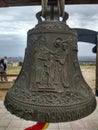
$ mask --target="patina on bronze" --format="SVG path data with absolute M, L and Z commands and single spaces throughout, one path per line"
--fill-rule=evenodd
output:
M 66 122 L 76 120 L 87 116 L 95 110 L 96 106 L 96 102 L 95 97 L 91 89 L 85 81 L 81 73 L 80 68 L 77 57 L 77 35 L 75 31 L 70 28 L 66 25 L 66 19 L 68 18 L 68 14 L 63 12 L 64 7 L 62 7 L 64 0 L 58 0 L 56 4 L 49 4 L 42 0 L 42 11 L 37 14 L 38 24 L 34 28 L 28 31 L 28 35 L 27 46 L 25 53 L 25 57 L 23 65 L 21 71 L 12 88 L 8 92 L 5 98 L 4 103 L 8 111 L 9 111 L 19 117 L 29 120 L 43 122 L 53 122 L 51 123 L 60 122 Z M 44 17 L 46 20 L 42 21 L 41 17 Z M 62 17 L 62 21 L 60 21 L 60 17 Z

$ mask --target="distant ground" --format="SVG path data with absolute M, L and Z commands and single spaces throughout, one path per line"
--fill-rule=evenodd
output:
M 0 90 L 0 100 L 4 100 L 6 94 L 8 90 Z
M 95 66 L 93 65 L 82 65 L 81 68 L 82 73 L 86 81 L 93 90 L 94 90 L 95 86 Z M 6 94 L 8 90 L 4 89 L 0 89 L 0 100 L 4 100 Z M 18 68 L 14 69 L 16 68 L 11 69 L 13 68 L 9 68 L 9 72 L 10 70 L 9 74 L 11 72 L 12 74 L 14 70 L 15 73 L 19 73 L 20 69 L 20 67 Z M 4 85 L 3 83 L 3 87 L 0 85 L 0 88 L 7 88 L 8 87 L 9 89 L 12 85 L 13 84 L 8 84 L 10 85 L 6 84 Z
M 96 74 L 95 73 L 96 69 L 95 65 L 85 65 L 87 66 L 83 65 L 82 64 L 81 69 L 82 73 L 85 80 L 88 84 L 94 91 L 95 87 L 95 78 Z

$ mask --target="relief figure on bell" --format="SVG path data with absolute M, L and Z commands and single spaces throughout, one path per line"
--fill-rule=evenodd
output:
M 62 79 L 61 77 L 62 81 L 64 87 L 69 87 L 69 50 L 67 49 L 69 49 L 67 44 L 65 43 L 63 43 L 63 50 L 65 53 L 64 59 L 62 59 L 62 65 L 63 63 L 62 72 Z
M 44 53 L 47 53 L 45 48 L 46 44 L 46 38 L 43 36 L 39 36 L 37 42 L 35 49 L 34 47 L 35 51 L 34 55 L 35 69 L 36 79 L 35 80 L 37 81 L 35 81 L 37 85 L 37 87 L 41 87 L 43 82 L 44 82 L 45 78 L 43 77 L 45 76 L 44 73 L 44 64 L 46 60 L 47 62 L 47 55 Z
M 48 81 L 48 85 L 49 87 L 53 86 L 54 82 L 55 72 L 55 65 L 54 56 L 51 54 L 50 54 L 48 63 L 46 64 L 47 70 Z
M 36 81 L 35 81 L 37 85 L 38 88 L 45 87 L 49 87 L 49 86 L 48 84 L 50 83 L 49 79 L 50 81 L 49 76 L 52 71 L 52 75 L 53 73 L 52 69 L 50 73 L 50 68 L 48 71 L 47 67 L 48 69 L 48 61 L 50 57 L 50 55 L 54 53 L 54 52 L 47 47 L 47 42 L 45 37 L 43 36 L 41 36 L 37 39 L 40 39 L 36 42 L 38 42 L 36 47 L 34 48 L 35 50 L 34 56 L 35 66 L 35 70 L 34 70 L 36 74 Z M 51 61 L 52 63 L 52 58 Z
M 67 43 L 65 43 L 67 42 L 63 40 L 59 38 L 60 39 L 57 39 L 55 43 L 55 47 L 57 48 L 56 51 L 57 49 L 56 54 L 56 64 L 57 68 L 56 66 L 57 70 L 56 72 L 60 72 L 59 73 L 59 78 L 58 81 L 59 79 L 64 88 L 69 86 L 68 72 L 69 70 L 68 71 L 69 67 L 68 69 L 69 65 L 68 66 L 69 62 L 69 59 L 68 61 L 69 57 L 69 47 Z M 56 75 L 56 79 L 58 76 L 58 75 Z
M 47 42 L 45 37 L 44 36 L 40 36 L 39 40 L 37 41 L 38 43 L 36 47 L 35 46 L 35 51 L 34 56 L 36 68 L 35 66 L 36 80 L 37 81 L 35 81 L 37 85 L 38 88 L 43 87 L 51 87 L 56 88 L 60 86 L 62 86 L 64 88 L 68 87 L 69 85 L 68 73 L 69 69 L 68 67 L 69 51 L 69 47 L 67 43 L 65 43 L 67 42 L 61 39 L 62 38 L 57 38 L 55 42 L 54 44 L 53 42 L 55 50 L 50 49 L 47 45 Z

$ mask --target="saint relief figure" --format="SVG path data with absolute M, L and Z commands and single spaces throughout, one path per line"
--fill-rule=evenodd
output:
M 52 50 L 47 47 L 46 40 L 44 37 L 40 37 L 38 41 L 38 45 L 35 49 L 35 67 L 36 83 L 38 88 L 43 87 L 48 87 L 53 88 L 51 87 L 56 88 L 57 86 L 60 87 L 58 86 L 63 86 L 63 88 L 65 88 L 69 86 L 69 81 L 68 77 L 69 79 L 68 72 L 69 70 L 68 65 L 69 53 L 69 49 L 68 45 L 65 41 L 61 39 L 57 39 L 57 40 L 54 45 L 55 49 L 56 50 Z
M 36 77 L 35 81 L 37 85 L 38 89 L 39 88 L 49 87 L 49 84 L 53 83 L 51 82 L 52 80 L 50 79 L 52 78 L 54 74 L 53 73 L 52 69 L 51 69 L 53 65 L 52 66 L 53 62 L 52 55 L 54 52 L 47 47 L 47 42 L 44 36 L 41 36 L 37 39 L 40 39 L 36 42 L 38 42 L 38 44 L 35 48 L 34 58 L 35 64 L 35 77 Z M 50 78 L 48 77 L 52 77 Z
M 41 87 L 45 79 L 44 78 L 44 63 L 47 59 L 47 54 L 44 54 L 48 52 L 47 51 L 44 47 L 46 46 L 46 41 L 45 37 L 42 36 L 41 35 L 38 39 L 36 47 L 34 48 L 35 50 L 34 56 L 35 66 L 35 71 L 34 69 L 35 73 L 35 77 L 36 77 L 35 81 L 37 85 L 37 87 Z
M 55 46 L 57 47 L 56 58 L 56 67 L 57 65 L 56 69 L 57 68 L 56 72 L 58 73 L 59 71 L 59 75 L 57 75 L 57 73 L 55 78 L 59 79 L 56 81 L 61 80 L 59 81 L 63 86 L 64 88 L 69 86 L 69 79 L 67 78 L 69 78 L 68 74 L 69 70 L 68 71 L 69 67 L 69 64 L 68 66 L 69 62 L 68 60 L 69 58 L 69 50 L 68 43 L 65 43 L 67 42 L 63 40 L 59 38 L 59 39 L 56 40 Z
M 69 73 L 68 75 L 69 71 L 69 54 L 68 45 L 65 43 L 64 42 L 63 48 L 64 54 L 64 58 L 59 62 L 63 65 L 62 68 L 62 73 L 61 80 L 64 87 L 69 87 Z
M 49 61 L 47 65 L 46 64 L 47 68 L 48 80 L 48 85 L 49 87 L 53 86 L 55 74 L 55 65 L 54 56 L 51 54 L 50 53 Z

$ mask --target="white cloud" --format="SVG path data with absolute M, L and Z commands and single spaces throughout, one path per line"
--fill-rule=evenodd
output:
M 41 10 L 41 7 L 39 6 L 30 6 L 28 7 L 16 7 L 4 8 L 0 8 L 0 49 L 0 53 L 4 53 L 2 52 L 1 52 L 4 48 L 3 46 L 8 44 L 9 46 L 9 50 L 13 49 L 15 46 L 15 49 L 18 49 L 18 53 L 19 53 L 25 49 L 27 36 L 27 31 L 32 28 L 37 24 L 37 20 L 35 16 L 36 13 Z M 65 9 L 69 14 L 69 19 L 67 20 L 67 24 L 72 28 L 82 28 L 91 29 L 97 31 L 98 31 L 98 5 L 67 5 L 66 4 Z M 11 51 L 9 51 L 9 56 L 11 53 Z M 84 46 L 83 44 L 81 48 Z M 24 53 L 23 51 L 22 55 Z M 88 49 L 89 51 L 89 46 Z M 2 44 L 1 42 L 2 40 Z
M 69 14 L 68 26 L 69 25 L 71 26 L 69 27 L 76 28 L 80 28 L 78 27 L 82 28 L 91 29 L 97 31 L 98 31 L 98 12 L 97 14 L 98 10 L 98 5 L 70 5 L 72 6 L 68 6 L 65 8 L 66 10 Z

